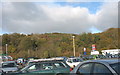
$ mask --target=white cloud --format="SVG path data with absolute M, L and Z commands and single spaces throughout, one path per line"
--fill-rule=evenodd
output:
M 89 14 L 88 9 L 84 8 L 76 7 L 75 8 L 68 6 L 62 7 L 58 6 L 60 7 L 50 7 L 42 6 L 42 7 L 44 11 L 47 15 L 49 17 L 53 20 L 58 21 L 65 21 L 71 19 L 78 19 L 82 18 L 81 19 L 89 16 L 86 14 Z
M 36 3 L 26 2 L 22 3 L 18 2 L 20 3 L 3 3 L 3 31 L 12 32 L 16 32 L 33 33 L 37 33 L 54 32 L 72 33 L 74 33 L 91 32 L 91 28 L 95 27 L 101 30 L 104 30 L 111 27 L 117 27 L 117 15 L 118 17 L 117 8 L 117 4 L 112 2 L 110 3 L 105 3 L 102 7 L 101 5 L 101 10 L 100 10 L 95 14 L 90 14 L 89 10 L 86 8 L 77 7 L 67 6 L 60 6 L 55 4 L 53 5 L 47 5 Z
M 109 2 L 111 3 L 106 3 L 102 6 L 100 11 L 98 13 L 97 11 L 96 17 L 97 21 L 96 25 L 95 25 L 98 29 L 103 30 L 114 27 L 117 28 L 118 26 L 118 3 L 116 2 L 111 2 L 113 3 Z
M 0 32 L 2 32 L 2 12 L 0 12 Z M 2 4 L 0 2 L 0 11 L 2 11 Z
M 118 2 L 120 0 L 0 0 L 3 2 Z

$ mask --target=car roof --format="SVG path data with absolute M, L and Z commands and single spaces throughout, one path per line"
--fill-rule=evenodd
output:
M 15 63 L 15 61 L 2 61 L 1 63 L 0 61 L 1 64 L 6 63 Z
M 89 60 L 85 62 L 101 62 L 111 64 L 115 63 L 120 62 L 120 59 L 100 59 L 96 60 Z
M 47 59 L 37 59 L 31 60 L 28 62 L 54 62 L 59 61 L 63 61 L 63 58 L 51 58 Z
M 14 63 L 16 61 L 3 61 L 5 62 L 1 62 L 4 63 Z
M 71 58 L 67 58 L 70 59 L 82 59 L 79 57 L 69 57 Z
M 30 63 L 33 62 L 39 62 L 37 63 L 41 62 L 40 63 L 51 62 L 49 63 L 54 62 L 62 62 L 64 61 L 56 60 L 58 61 L 52 60 L 54 61 L 30 61 Z

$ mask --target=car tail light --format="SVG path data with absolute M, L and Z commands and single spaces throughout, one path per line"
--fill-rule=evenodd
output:
M 70 71 L 74 70 L 72 69 L 74 68 L 70 68 Z

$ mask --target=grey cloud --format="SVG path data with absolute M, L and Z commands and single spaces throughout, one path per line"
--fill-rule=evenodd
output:
M 120 0 L 118 3 L 118 26 L 120 29 Z
M 10 6 L 11 10 L 8 11 L 7 9 L 9 9 L 8 7 L 4 6 L 3 7 L 3 30 L 9 32 L 21 32 L 30 33 L 35 31 L 33 30 L 35 29 L 32 29 L 36 27 L 37 29 L 36 23 L 43 20 L 47 19 L 47 17 L 43 11 L 41 11 L 43 10 L 39 8 L 39 11 L 38 9 L 34 3 L 27 2 L 25 3 L 21 3 L 17 2 L 19 3 L 11 3 L 7 5 L 9 6 Z M 11 11 L 13 12 L 8 12 Z M 6 4 L 4 4 L 6 5 L 8 4 Z
M 86 8 L 82 9 L 84 8 L 76 7 L 78 8 L 71 7 L 67 6 L 69 7 L 56 6 L 56 8 L 54 4 L 54 7 L 49 7 L 49 5 L 40 5 L 35 3 L 29 2 L 15 2 L 11 3 L 4 3 L 3 6 L 3 12 L 2 16 L 3 16 L 2 20 L 3 24 L 3 31 L 10 32 L 15 32 L 34 33 L 38 33 L 55 32 L 72 33 L 78 33 L 87 32 L 91 32 L 91 30 L 90 30 L 93 26 L 99 29 L 100 30 L 104 30 L 110 27 L 117 27 L 116 19 L 117 15 L 116 10 L 116 5 L 111 4 L 112 6 L 106 4 L 103 6 L 102 6 L 100 11 L 96 14 L 90 14 L 88 9 Z M 114 6 L 115 9 L 113 10 L 112 10 Z

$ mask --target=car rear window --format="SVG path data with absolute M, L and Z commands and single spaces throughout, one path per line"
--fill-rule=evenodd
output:
M 3 63 L 2 66 L 2 68 L 13 67 L 15 67 L 15 63 Z
M 116 63 L 109 65 L 120 75 L 120 71 L 119 70 L 120 66 L 120 62 Z

